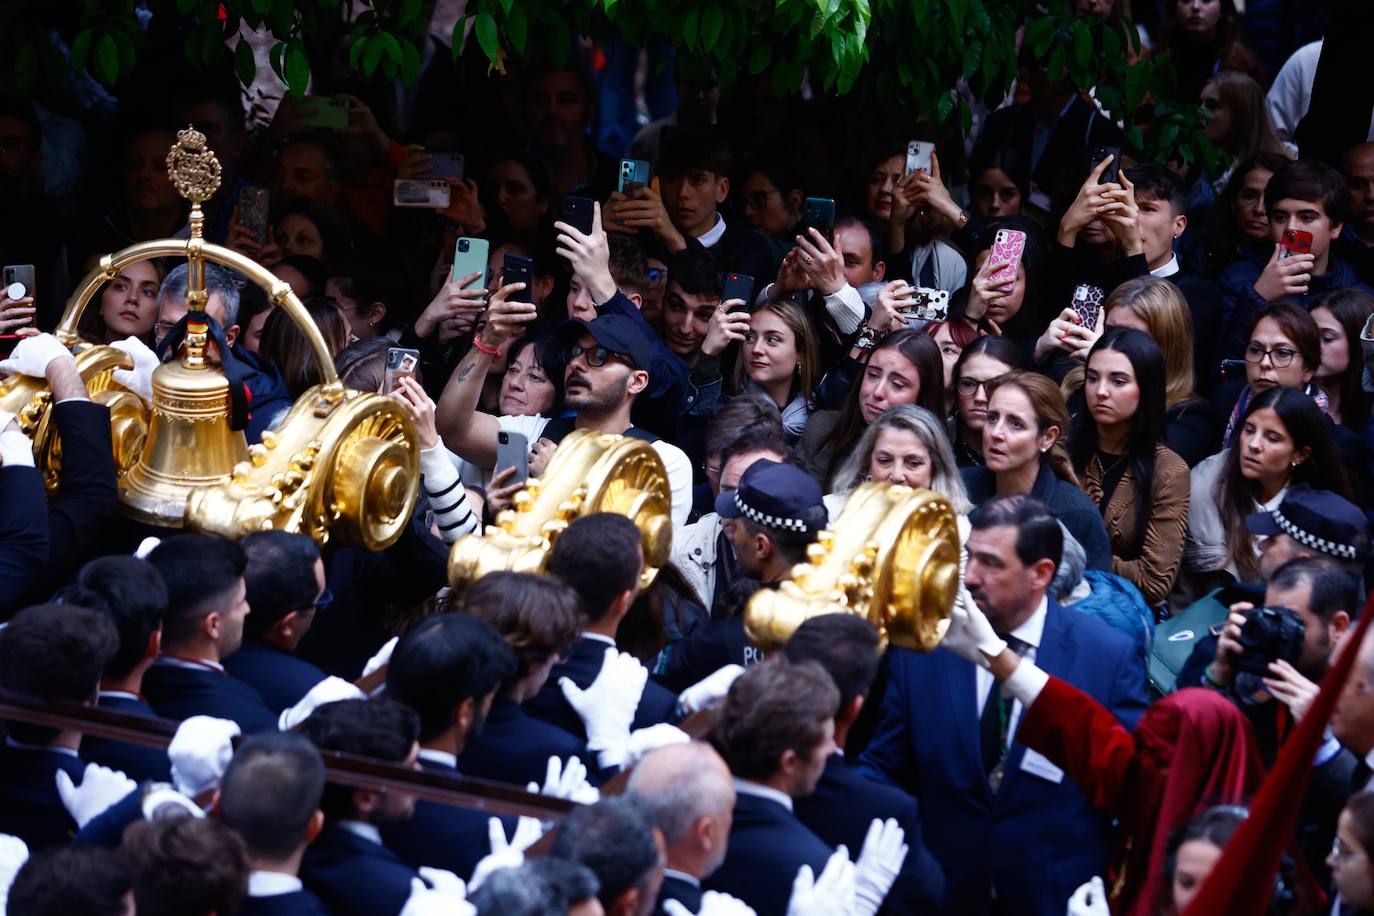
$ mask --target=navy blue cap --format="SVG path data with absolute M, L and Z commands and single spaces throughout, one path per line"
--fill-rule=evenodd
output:
M 1365 559 L 1369 552 L 1368 524 L 1363 511 L 1335 492 L 1314 488 L 1307 484 L 1296 484 L 1289 489 L 1278 507 L 1271 511 L 1251 514 L 1246 519 L 1246 526 L 1252 534 L 1263 536 L 1286 534 L 1306 547 L 1343 560 Z
M 715 509 L 722 519 L 743 517 L 765 527 L 802 532 L 818 531 L 826 522 L 821 486 L 815 478 L 795 466 L 761 458 L 746 468 L 735 491 L 721 493 L 715 500 Z
M 590 322 L 569 319 L 561 324 L 556 333 L 556 339 L 564 346 L 573 345 L 582 334 L 589 334 L 603 347 L 628 357 L 634 362 L 634 368 L 650 371 L 655 349 L 654 344 L 643 324 L 628 316 L 615 314 L 607 314 L 599 316 Z

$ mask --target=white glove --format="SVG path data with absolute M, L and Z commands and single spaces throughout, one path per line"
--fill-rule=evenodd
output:
M 468 883 L 469 892 L 476 891 L 491 873 L 504 868 L 519 867 L 524 861 L 524 852 L 543 835 L 543 827 L 537 819 L 522 816 L 518 820 L 514 835 L 507 841 L 501 820 L 495 817 L 489 819 L 489 841 L 491 852 L 478 862 Z
M 161 363 L 155 352 L 139 339 L 132 336 L 125 339 L 113 342 L 112 347 L 131 356 L 134 365 L 132 370 L 116 369 L 112 374 L 113 381 L 139 396 L 147 403 L 152 404 L 152 375 Z
M 698 911 L 695 915 L 678 900 L 665 900 L 661 909 L 668 916 L 756 916 L 756 911 L 739 899 L 723 892 L 705 891 Z
M 648 671 L 635 657 L 608 646 L 601 670 L 591 685 L 584 690 L 567 677 L 560 677 L 559 685 L 566 699 L 583 721 L 588 737 L 588 748 L 598 753 L 598 761 L 603 768 L 623 765 L 626 758 L 630 727 L 648 678 Z
M 122 772 L 92 763 L 86 765 L 81 785 L 74 785 L 66 772 L 62 769 L 56 772 L 56 786 L 62 802 L 77 824 L 81 828 L 138 788 L 137 783 Z
M 998 655 L 1006 648 L 1006 644 L 993 630 L 991 625 L 966 588 L 961 586 L 958 597 L 950 613 L 949 626 L 940 645 L 985 670 L 990 667 L 989 659 Z
M 49 364 L 54 360 L 62 358 L 74 359 L 73 354 L 50 333 L 44 333 L 21 339 L 8 358 L 0 362 L 0 373 L 7 375 L 21 375 L 38 378 L 45 377 Z
M 233 721 L 206 716 L 192 716 L 181 723 L 167 749 L 170 762 L 173 785 L 183 795 L 194 798 L 206 790 L 217 787 L 233 755 L 232 739 L 241 733 L 240 727 Z
M 729 664 L 719 669 L 683 691 L 679 696 L 679 706 L 689 714 L 708 708 L 714 708 L 723 704 L 728 691 L 734 680 L 744 673 L 744 668 L 736 664 Z
M 144 819 L 149 821 L 162 819 L 167 817 L 188 815 L 200 818 L 205 818 L 205 812 L 191 799 L 174 789 L 171 785 L 164 783 L 157 783 L 150 786 L 145 793 L 141 807 Z
M 11 421 L 16 420 L 16 415 L 0 408 L 0 465 L 34 467 L 33 443 L 19 428 L 9 429 Z
M 1068 902 L 1066 916 L 1110 916 L 1110 912 L 1102 878 L 1095 876 L 1079 887 L 1070 898 Z
M 383 666 L 388 664 L 400 637 L 392 637 L 383 645 L 379 651 L 370 658 L 364 667 L 361 677 L 366 677 L 374 673 Z
M 664 722 L 633 731 L 631 734 L 626 749 L 625 767 L 634 766 L 649 753 L 659 748 L 684 743 L 690 743 L 692 737 L 676 726 Z
M 853 912 L 855 903 L 855 866 L 850 862 L 846 847 L 840 845 L 829 859 L 819 878 L 814 878 L 810 865 L 803 865 L 796 876 L 788 905 L 787 916 L 842 916 Z
M 9 889 L 18 873 L 29 857 L 29 850 L 24 841 L 15 836 L 0 834 L 0 913 L 7 913 L 7 898 Z
M 478 910 L 464 899 L 457 899 L 441 890 L 432 889 L 419 877 L 411 879 L 411 892 L 398 916 L 475 916 Z M 422 874 L 429 869 L 421 869 Z
M 329 676 L 311 688 L 303 698 L 280 714 L 278 723 L 280 731 L 289 731 L 296 728 L 307 719 L 314 710 L 320 706 L 339 701 L 353 699 L 366 699 L 366 695 L 355 685 L 336 676 Z
M 160 545 L 161 539 L 154 536 L 148 536 L 141 541 L 133 556 L 139 559 L 146 559 L 150 553 Z
M 552 756 L 548 759 L 545 782 L 542 787 L 533 782 L 528 783 L 527 791 L 536 794 L 568 800 L 583 804 L 593 804 L 600 799 L 600 792 L 588 782 L 586 765 L 578 758 L 574 756 L 567 757 L 566 765 L 558 756 Z
M 855 866 L 855 916 L 874 916 L 879 910 L 901 869 L 909 850 L 904 831 L 895 819 L 873 819 Z
M 425 880 L 431 889 L 448 897 L 452 900 L 465 901 L 467 897 L 467 889 L 464 881 L 451 871 L 439 868 L 426 866 L 420 866 L 417 871 L 421 878 Z

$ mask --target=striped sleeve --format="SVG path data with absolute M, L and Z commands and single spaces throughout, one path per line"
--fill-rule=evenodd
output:
M 430 502 L 442 540 L 448 545 L 464 534 L 480 533 L 481 520 L 471 509 L 457 469 L 442 443 L 420 452 L 422 484 Z

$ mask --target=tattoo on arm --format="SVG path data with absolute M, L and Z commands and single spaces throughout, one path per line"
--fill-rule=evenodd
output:
M 463 364 L 459 369 L 457 377 L 457 382 L 462 383 L 468 378 L 476 367 L 475 362 L 469 361 Z

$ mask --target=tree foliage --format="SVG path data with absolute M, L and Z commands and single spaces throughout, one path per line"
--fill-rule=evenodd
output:
M 1092 89 L 1103 107 L 1125 123 L 1135 152 L 1148 159 L 1180 158 L 1189 163 L 1219 155 L 1198 131 L 1204 114 L 1194 101 L 1175 98 L 1173 69 L 1167 57 L 1141 57 L 1136 29 L 1127 21 L 1045 11 L 1042 0 L 468 0 L 465 17 L 454 30 L 454 54 L 460 53 L 469 27 L 481 52 L 498 71 L 526 59 L 566 61 L 579 34 L 599 40 L 617 32 L 634 45 L 659 37 L 672 41 L 687 77 L 713 75 L 726 90 L 742 76 L 766 74 L 775 94 L 794 92 L 809 78 L 814 88 L 853 100 L 850 110 L 876 110 L 907 119 L 968 125 L 971 111 L 956 86 L 992 106 L 1003 100 L 1027 54 L 1082 89 Z M 295 95 L 305 92 L 312 61 L 327 59 L 331 49 L 315 45 L 347 34 L 350 63 L 366 74 L 414 80 L 427 30 L 422 0 L 167 0 L 185 21 L 184 52 L 192 63 L 206 67 L 232 64 L 242 82 L 252 81 L 255 61 L 244 42 L 231 52 L 227 40 L 242 30 L 264 27 L 278 40 L 270 55 L 271 66 Z M 71 45 L 72 63 L 112 87 L 131 73 L 144 41 L 132 0 L 83 0 L 80 28 Z M 10 38 L 10 64 L 21 87 L 59 76 L 66 63 L 37 23 L 38 0 L 8 0 L 0 6 L 0 26 Z

